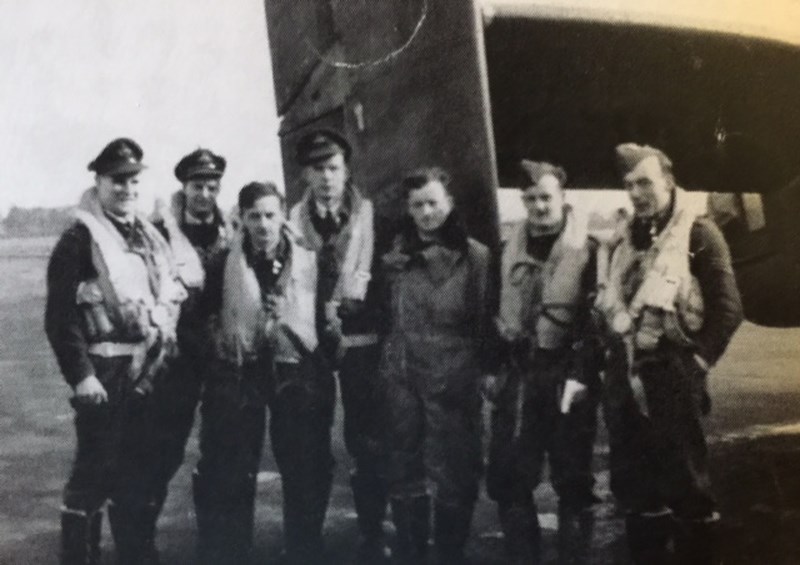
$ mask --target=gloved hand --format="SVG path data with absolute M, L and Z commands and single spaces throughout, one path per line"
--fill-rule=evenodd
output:
M 588 394 L 588 387 L 584 384 L 574 379 L 567 379 L 564 384 L 562 395 L 560 402 L 560 410 L 562 414 L 568 414 L 574 405 L 581 402 L 587 398 Z
M 94 405 L 101 404 L 108 401 L 107 391 L 100 382 L 94 375 L 90 375 L 79 382 L 74 389 L 75 394 L 73 398 L 75 403 L 83 405 Z

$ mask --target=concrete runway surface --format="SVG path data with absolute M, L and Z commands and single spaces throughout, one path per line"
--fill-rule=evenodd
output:
M 707 423 L 712 442 L 712 470 L 723 517 L 722 553 L 725 564 L 800 564 L 800 330 L 772 330 L 745 324 L 711 377 L 713 412 Z M 61 378 L 43 332 L 44 271 L 51 240 L 0 240 L 0 335 L 0 371 L 2 390 L 0 403 L 0 564 L 57 563 L 60 496 L 75 446 L 71 410 L 67 402 L 69 391 Z M 196 433 L 190 441 L 187 461 L 173 482 L 160 524 L 158 542 L 165 564 L 187 565 L 194 562 L 195 526 L 190 490 L 190 472 L 197 459 Z M 606 467 L 607 448 L 601 439 L 596 448 L 597 495 L 604 501 L 595 507 L 588 562 L 598 564 L 627 563 L 621 516 L 617 515 L 608 487 Z M 347 478 L 349 461 L 344 450 L 338 417 L 334 445 L 339 463 L 326 529 L 330 564 L 350 564 L 358 537 Z M 274 562 L 281 548 L 281 507 L 280 482 L 267 444 L 258 486 L 256 545 L 256 563 Z M 475 516 L 468 554 L 475 564 L 502 564 L 502 541 L 493 504 L 482 495 Z M 537 492 L 548 560 L 555 564 L 555 501 L 551 488 L 545 484 Z M 107 524 L 104 528 L 103 563 L 113 563 L 113 549 Z

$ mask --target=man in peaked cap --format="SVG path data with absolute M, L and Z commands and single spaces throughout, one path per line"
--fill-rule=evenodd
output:
M 380 352 L 377 335 L 376 289 L 372 283 L 374 248 L 373 206 L 351 182 L 349 168 L 351 148 L 344 136 L 332 130 L 315 130 L 303 136 L 296 145 L 296 161 L 302 168 L 302 180 L 306 189 L 303 199 L 290 211 L 290 220 L 306 246 L 317 252 L 318 268 L 316 325 L 320 340 L 321 359 L 315 380 L 324 399 L 324 409 L 311 416 L 317 429 L 314 450 L 319 460 L 315 477 L 307 476 L 310 483 L 306 488 L 284 472 L 284 507 L 287 553 L 302 562 L 317 562 L 302 549 L 322 546 L 321 533 L 331 489 L 333 459 L 330 450 L 330 432 L 335 401 L 334 373 L 338 371 L 345 417 L 344 430 L 346 447 L 354 460 L 351 482 L 361 535 L 360 557 L 364 563 L 384 560 L 387 551 L 382 528 L 387 496 L 385 478 L 382 468 L 383 448 L 380 419 L 382 410 L 377 374 Z
M 209 149 L 199 148 L 185 156 L 177 163 L 174 172 L 182 187 L 171 196 L 170 206 L 158 203 L 152 220 L 170 244 L 180 278 L 188 292 L 188 298 L 182 308 L 177 330 L 179 356 L 170 364 L 167 377 L 160 382 L 154 393 L 154 423 L 156 444 L 153 451 L 159 455 L 152 461 L 152 476 L 142 472 L 151 486 L 154 507 L 152 529 L 166 497 L 169 483 L 181 465 L 204 383 L 208 376 L 213 347 L 211 322 L 202 304 L 207 268 L 225 255 L 229 242 L 229 229 L 217 202 L 227 161 Z M 208 503 L 209 495 L 204 488 L 204 478 L 194 473 L 194 495 L 198 524 L 209 524 L 206 514 L 213 512 Z M 209 539 L 208 532 L 200 531 L 199 540 Z
M 594 359 L 596 349 L 589 333 L 596 269 L 594 258 L 597 242 L 588 237 L 586 221 L 564 202 L 566 174 L 562 168 L 548 163 L 523 160 L 521 164 L 525 179 L 523 199 L 529 216 L 514 226 L 502 254 L 500 306 L 497 323 L 504 350 L 505 381 L 495 401 L 487 482 L 488 493 L 496 501 L 505 536 L 508 562 L 515 565 L 540 563 L 540 527 L 533 493 L 541 479 L 546 456 L 549 462 L 551 481 L 559 499 L 559 555 L 561 562 L 585 562 L 590 535 L 593 479 L 591 467 L 600 379 Z
M 619 239 L 605 249 L 607 270 L 599 275 L 601 286 L 596 302 L 606 349 L 605 410 L 610 437 L 612 491 L 627 513 L 626 528 L 631 557 L 636 564 L 662 564 L 670 558 L 668 547 L 674 547 L 676 563 L 716 564 L 712 535 L 719 517 L 709 487 L 707 448 L 700 418 L 711 410 L 706 388 L 707 373 L 722 355 L 742 319 L 742 307 L 726 242 L 713 222 L 696 211 L 686 193 L 676 185 L 670 159 L 660 149 L 628 143 L 616 147 L 617 164 L 634 208 L 633 218 L 622 222 Z
M 76 212 L 76 222 L 63 233 L 51 255 L 47 276 L 46 332 L 63 375 L 74 391 L 73 402 L 78 450 L 63 496 L 61 563 L 70 565 L 98 563 L 103 504 L 109 499 L 109 517 L 120 564 L 155 563 L 151 539 L 145 527 L 150 513 L 148 494 L 136 477 L 150 456 L 147 420 L 153 398 L 152 387 L 174 345 L 178 311 L 186 293 L 177 277 L 167 243 L 153 225 L 136 212 L 138 175 L 143 168 L 141 148 L 133 140 L 122 138 L 110 142 L 87 168 L 95 173 L 95 185 L 84 192 Z
M 138 174 L 146 167 L 142 162 L 143 152 L 140 146 L 134 140 L 127 138 L 119 138 L 109 143 L 93 161 L 87 166 L 88 170 L 93 171 L 98 174 L 107 176 L 128 175 L 132 176 Z
M 340 153 L 345 164 L 349 163 L 352 150 L 351 146 L 344 136 L 333 130 L 327 129 L 320 129 L 311 132 L 303 136 L 298 142 L 296 148 L 296 160 L 299 165 L 303 167 L 324 161 Z

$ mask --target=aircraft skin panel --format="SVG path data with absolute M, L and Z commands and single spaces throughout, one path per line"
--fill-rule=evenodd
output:
M 593 23 L 497 17 L 487 26 L 486 37 L 491 103 L 501 185 L 517 183 L 517 162 L 523 157 L 555 160 L 565 166 L 575 187 L 613 186 L 617 182 L 612 150 L 617 143 L 635 141 L 659 146 L 673 158 L 679 180 L 688 188 L 711 191 L 759 192 L 779 189 L 798 174 L 800 159 L 800 106 L 795 103 L 800 92 L 800 49 L 756 41 L 694 32 Z
M 283 136 L 290 132 L 298 129 L 324 115 L 342 108 L 351 92 L 352 88 L 350 77 L 343 70 L 323 64 L 317 64 L 296 94 L 282 117 L 279 134 Z M 335 47 L 328 55 L 338 51 Z
M 333 41 L 331 27 L 317 22 L 324 19 L 322 14 L 318 14 L 324 7 L 307 0 L 294 0 L 290 2 L 267 0 L 265 4 L 270 50 L 273 54 L 272 61 L 272 69 L 275 88 L 275 97 L 278 114 L 282 114 L 298 94 L 318 63 L 314 50 L 310 47 L 311 41 L 318 45 L 330 45 Z
M 494 17 L 486 27 L 486 44 L 495 145 L 501 186 L 520 186 L 519 158 L 555 161 L 566 168 L 571 188 L 621 187 L 612 152 L 616 144 L 632 141 L 661 147 L 674 160 L 677 182 L 689 190 L 762 194 L 766 226 L 753 232 L 741 227 L 741 219 L 721 227 L 730 246 L 747 318 L 762 325 L 793 326 L 800 324 L 800 187 L 800 109 L 800 48 L 768 41 L 686 30 L 568 19 L 554 20 L 503 15 Z
M 481 20 L 473 2 L 442 0 L 398 0 L 380 3 L 380 10 L 362 21 L 360 9 L 368 10 L 369 3 L 317 0 L 332 7 L 332 20 L 337 23 L 336 41 L 324 52 L 317 53 L 317 67 L 282 111 L 282 144 L 288 201 L 296 201 L 304 191 L 296 169 L 285 161 L 293 159 L 293 143 L 301 132 L 320 124 L 319 120 L 328 115 L 339 115 L 342 129 L 354 146 L 352 169 L 355 182 L 375 200 L 378 213 L 392 220 L 398 216 L 397 184 L 404 174 L 416 167 L 439 165 L 451 172 L 453 190 L 472 235 L 493 246 L 498 240 L 495 187 L 497 183 L 483 60 Z M 273 27 L 270 23 L 273 60 L 279 60 L 283 50 L 295 48 L 288 39 L 272 39 Z M 282 80 L 295 80 L 294 74 L 275 74 L 276 89 L 291 90 L 278 83 Z M 268 16 L 281 0 L 267 0 Z M 379 30 L 402 30 L 384 34 Z M 302 42 L 295 36 L 294 43 Z
M 631 24 L 740 35 L 800 45 L 800 28 L 797 24 L 800 19 L 800 4 L 792 0 L 771 0 L 767 3 L 759 0 L 673 0 L 667 2 L 661 0 L 558 0 L 478 0 L 486 19 L 496 15 L 564 21 L 573 20 L 602 23 Z
M 734 223 L 723 228 L 731 248 L 748 319 L 764 325 L 791 326 L 800 324 L 800 188 L 794 180 L 800 176 L 800 48 L 790 44 L 692 29 L 690 25 L 663 27 L 656 18 L 641 17 L 635 26 L 612 14 L 596 20 L 591 8 L 566 18 L 555 12 L 496 10 L 491 18 L 469 0 L 388 0 L 375 4 L 365 0 L 296 0 L 266 0 L 278 109 L 282 119 L 281 133 L 288 201 L 296 202 L 304 191 L 294 159 L 294 146 L 301 133 L 322 126 L 343 130 L 354 146 L 352 169 L 355 182 L 377 203 L 379 229 L 388 231 L 403 210 L 396 184 L 412 167 L 440 165 L 451 171 L 456 199 L 474 236 L 493 246 L 498 242 L 497 186 L 521 186 L 516 164 L 521 157 L 556 161 L 567 168 L 571 188 L 620 187 L 612 156 L 615 143 L 634 141 L 660 146 L 674 159 L 678 183 L 695 190 L 762 194 L 766 226 L 752 233 Z M 541 0 L 560 11 L 568 4 Z

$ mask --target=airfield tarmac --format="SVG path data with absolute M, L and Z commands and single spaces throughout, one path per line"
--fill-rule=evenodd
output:
M 707 423 L 711 440 L 712 470 L 723 517 L 721 548 L 725 565 L 800 564 L 800 330 L 774 330 L 746 324 L 739 331 L 724 358 L 710 377 L 714 409 Z M 60 496 L 72 457 L 74 441 L 71 410 L 67 402 L 69 392 L 62 380 L 43 333 L 44 271 L 52 240 L 0 240 L 0 332 L 0 386 L 0 564 L 45 564 L 57 562 Z M 194 562 L 195 529 L 189 477 L 198 455 L 196 433 L 188 446 L 187 461 L 173 482 L 160 524 L 158 541 L 165 564 L 188 565 Z M 347 477 L 348 460 L 342 443 L 340 421 L 337 417 L 335 449 L 339 465 L 326 527 L 330 564 L 349 564 L 358 538 Z M 604 501 L 594 509 L 595 523 L 591 541 L 591 564 L 626 564 L 622 520 L 616 512 L 608 487 L 605 446 L 601 440 L 596 447 L 597 494 Z M 281 548 L 281 509 L 280 482 L 267 444 L 259 478 L 255 562 L 274 562 Z M 476 511 L 468 553 L 475 564 L 502 564 L 502 542 L 493 505 L 483 494 Z M 537 491 L 549 562 L 555 563 L 555 501 L 551 489 L 545 484 Z M 103 563 L 113 563 L 113 549 L 107 524 L 104 529 Z

